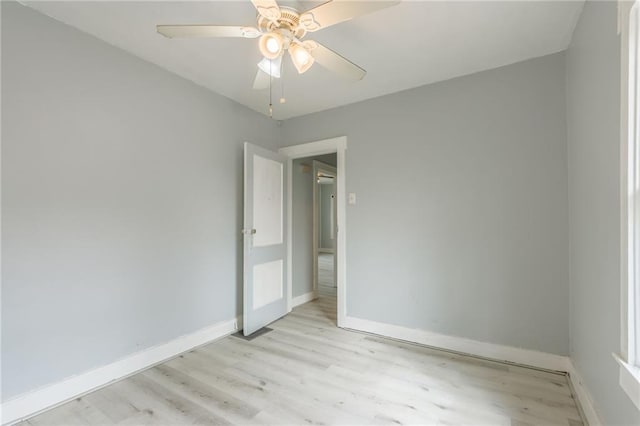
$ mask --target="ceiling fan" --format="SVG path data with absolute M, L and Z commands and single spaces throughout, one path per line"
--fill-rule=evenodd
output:
M 307 33 L 314 32 L 368 13 L 397 4 L 401 0 L 378 1 L 331 0 L 305 12 L 300 12 L 291 7 L 279 6 L 275 0 L 251 0 L 258 13 L 256 27 L 246 26 L 196 25 L 157 25 L 157 32 L 169 38 L 228 37 L 259 38 L 259 49 L 264 57 L 258 64 L 258 70 L 254 83 L 254 89 L 268 89 L 272 77 L 280 78 L 282 63 L 284 52 L 288 52 L 295 67 L 300 74 L 304 73 L 316 62 L 331 71 L 351 80 L 361 80 L 366 74 L 365 70 L 328 48 L 313 40 L 303 40 Z

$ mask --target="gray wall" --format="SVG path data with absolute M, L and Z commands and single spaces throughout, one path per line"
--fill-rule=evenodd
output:
M 335 214 L 335 208 L 336 206 L 335 201 L 332 208 L 331 198 L 336 192 L 336 184 L 323 184 L 319 186 L 320 192 L 320 242 L 320 248 L 327 249 L 335 249 L 335 238 L 332 238 L 331 225 L 331 216 Z
M 619 350 L 619 58 L 615 3 L 587 3 L 566 56 L 557 54 L 284 122 L 282 146 L 347 134 L 347 191 L 358 193 L 358 205 L 348 207 L 348 315 L 492 342 L 562 354 L 570 353 L 607 424 L 639 424 L 640 416 L 617 383 L 617 367 L 610 354 Z M 242 191 L 242 141 L 247 140 L 275 148 L 279 133 L 272 121 L 95 39 L 16 4 L 2 2 L 2 297 L 2 340 L 3 400 L 237 315 L 240 311 Z M 311 175 L 294 168 L 294 270 L 294 297 L 311 291 Z M 567 113 L 568 155 L 565 144 L 565 100 Z
M 315 160 L 326 164 L 335 167 L 337 167 L 337 155 L 334 153 L 330 154 L 326 154 L 313 157 L 312 157 L 308 160 Z
M 587 2 L 567 53 L 567 108 L 569 184 L 570 262 L 571 305 L 570 316 L 571 357 L 595 400 L 596 408 L 603 417 L 604 424 L 640 424 L 640 414 L 618 384 L 618 366 L 610 354 L 620 351 L 620 201 L 619 197 L 620 161 L 620 65 L 620 42 L 617 33 L 617 2 Z
M 2 3 L 2 400 L 111 362 L 129 354 L 237 315 L 240 311 L 242 188 L 242 142 L 246 140 L 275 147 L 278 133 L 273 121 L 82 33 L 14 3 Z
M 377 321 L 564 355 L 568 354 L 568 293 L 567 198 L 564 54 L 560 53 L 287 121 L 283 125 L 283 144 L 288 145 L 343 135 L 348 137 L 346 172 L 347 191 L 357 193 L 358 205 L 347 207 L 348 315 Z

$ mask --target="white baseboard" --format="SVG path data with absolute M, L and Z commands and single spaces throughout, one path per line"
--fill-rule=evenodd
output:
M 590 393 L 584 383 L 582 378 L 575 367 L 574 363 L 569 358 L 568 363 L 568 377 L 576 398 L 579 403 L 583 413 L 589 426 L 600 426 L 603 424 L 596 410 Z
M 241 329 L 241 318 L 221 322 L 157 346 L 149 348 L 112 363 L 66 379 L 60 382 L 49 385 L 16 397 L 1 404 L 2 425 L 14 423 L 48 409 L 62 404 L 87 393 L 165 361 L 176 356 L 217 339 L 233 333 Z
M 591 395 L 572 361 L 569 357 L 531 350 L 477 341 L 469 339 L 445 335 L 418 329 L 414 329 L 351 317 L 345 317 L 344 328 L 360 331 L 448 350 L 491 359 L 567 373 L 569 380 L 578 403 L 589 426 L 599 426 L 603 425 L 595 408 Z
M 483 342 L 470 339 L 440 334 L 418 329 L 414 329 L 346 316 L 344 323 L 344 328 L 361 331 L 401 340 L 486 358 L 561 372 L 567 372 L 569 359 L 564 356 L 531 350 L 496 344 Z
M 80 396 L 165 361 L 197 347 L 242 329 L 241 317 L 219 323 L 173 340 L 164 344 L 147 349 L 105 366 L 74 376 L 62 381 L 13 398 L 3 403 L 1 407 L 2 425 L 10 424 L 32 416 L 47 409 L 60 405 Z M 472 355 L 550 370 L 566 372 L 588 423 L 592 426 L 602 425 L 589 392 L 572 362 L 568 357 L 525 349 L 483 342 L 414 329 L 351 317 L 345 317 L 344 328 L 356 330 Z M 292 299 L 294 307 L 317 298 L 316 292 L 310 292 Z
M 296 297 L 292 299 L 292 307 L 295 307 L 303 304 L 313 300 L 317 298 L 317 293 L 313 291 Z

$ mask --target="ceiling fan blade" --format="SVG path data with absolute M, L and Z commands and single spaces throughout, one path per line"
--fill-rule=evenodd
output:
M 398 4 L 401 0 L 381 1 L 364 1 L 342 0 L 332 0 L 301 14 L 300 19 L 300 25 L 310 32 L 316 31 L 351 19 L 366 14 Z
M 259 69 L 258 70 L 254 81 L 253 88 L 253 89 L 257 90 L 261 90 L 268 89 L 270 84 L 270 81 L 271 77 L 266 73 Z
M 190 38 L 213 37 L 233 37 L 256 38 L 261 34 L 256 28 L 251 27 L 235 26 L 200 25 L 157 25 L 157 32 L 168 38 Z
M 275 0 L 251 0 L 254 6 L 260 15 L 267 19 L 267 20 L 274 21 L 278 20 L 281 16 L 281 12 L 279 6 Z
M 356 81 L 363 79 L 366 74 L 365 70 L 328 48 L 314 41 L 305 41 L 304 45 L 307 47 L 311 55 L 315 60 L 318 63 L 329 70 L 338 74 L 347 79 Z

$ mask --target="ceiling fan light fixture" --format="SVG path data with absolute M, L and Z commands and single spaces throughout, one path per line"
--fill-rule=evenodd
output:
M 266 34 L 262 35 L 259 41 L 259 47 L 260 51 L 265 58 L 270 59 L 274 59 L 280 56 L 284 48 L 284 41 L 281 35 L 275 32 L 271 32 Z
M 280 56 L 274 59 L 263 58 L 258 64 L 259 69 L 272 77 L 276 78 L 280 78 L 281 74 L 282 56 Z
M 400 3 L 402 0 L 372 1 L 356 1 L 324 0 L 318 5 L 302 13 L 295 8 L 287 6 L 280 7 L 277 0 L 250 0 L 258 13 L 255 27 L 222 25 L 195 24 L 177 25 L 156 25 L 156 31 L 167 38 L 208 38 L 212 37 L 239 38 L 258 38 L 258 47 L 264 58 L 258 65 L 259 69 L 254 80 L 253 88 L 257 90 L 270 89 L 270 111 L 272 106 L 272 78 L 279 78 L 283 75 L 282 62 L 285 50 L 289 50 L 290 58 L 300 75 L 308 70 L 316 62 L 326 69 L 352 81 L 361 80 L 366 74 L 366 70 L 319 43 L 309 40 L 302 41 L 307 33 L 323 29 L 378 10 Z
M 289 52 L 291 59 L 299 74 L 306 72 L 313 64 L 315 60 L 308 50 L 303 46 L 297 43 L 292 43 L 289 48 Z

